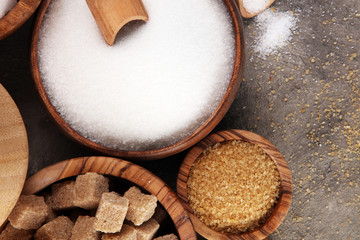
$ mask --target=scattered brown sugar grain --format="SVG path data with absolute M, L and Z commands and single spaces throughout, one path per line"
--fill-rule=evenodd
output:
M 248 231 L 260 226 L 270 214 L 276 202 L 279 195 L 280 181 L 279 173 L 274 162 L 263 150 L 256 145 L 238 140 L 234 140 L 217 144 L 205 150 L 194 163 L 191 169 L 188 181 L 188 197 L 190 205 L 194 212 L 203 223 L 217 231 L 237 234 L 238 233 Z

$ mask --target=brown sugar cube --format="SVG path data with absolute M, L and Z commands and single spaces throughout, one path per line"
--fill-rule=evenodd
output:
M 70 239 L 73 226 L 73 223 L 68 217 L 64 216 L 60 216 L 55 219 L 44 225 L 39 229 L 37 231 L 35 235 L 35 240 L 68 240 Z
M 126 224 L 124 224 L 120 232 L 118 233 L 107 233 L 102 236 L 102 240 L 137 240 L 137 232 L 135 228 Z
M 137 231 L 137 240 L 149 240 L 153 239 L 153 238 L 160 226 L 156 220 L 152 219 L 150 219 L 150 220 L 144 223 L 140 226 L 135 226 L 135 228 Z
M 128 199 L 121 196 L 114 192 L 108 193 L 103 193 L 100 201 L 98 209 L 96 213 L 96 218 L 94 226 L 96 230 L 106 233 L 112 233 L 119 232 L 121 229 L 128 209 L 129 201 Z
M 24 230 L 33 229 L 38 229 L 42 224 L 45 220 L 48 215 L 48 207 L 45 202 L 43 197 L 39 196 L 31 195 L 22 195 L 15 206 L 9 217 L 9 220 L 12 226 L 18 229 L 26 229 Z
M 156 196 L 145 194 L 141 192 L 141 190 L 134 186 L 129 189 L 124 195 L 125 198 L 129 199 L 129 208 L 126 217 L 126 219 L 131 221 L 135 224 L 134 225 L 138 226 L 147 221 L 152 217 L 154 213 L 157 206 L 157 200 Z
M 79 216 L 72 230 L 71 240 L 99 240 L 100 238 L 100 232 L 96 231 L 94 227 L 94 223 L 95 219 L 94 217 L 86 216 Z
M 46 224 L 47 223 L 53 220 L 57 217 L 57 215 L 52 209 L 49 205 L 48 207 L 48 214 L 45 220 Z
M 178 240 L 178 237 L 174 234 L 167 234 L 169 235 L 165 235 L 160 237 L 155 238 L 154 240 Z
M 56 210 L 65 210 L 74 207 L 73 198 L 74 200 L 74 192 L 75 182 L 71 180 L 69 181 L 62 182 L 60 183 L 54 184 L 51 186 L 52 190 L 52 194 L 48 197 L 45 199 L 47 204 L 53 209 Z
M 107 178 L 102 175 L 95 173 L 87 173 L 84 175 L 79 175 L 76 179 L 75 184 L 75 188 L 74 205 L 86 209 L 94 209 L 98 207 L 101 196 L 103 192 L 109 192 L 109 182 Z
M 33 230 L 26 230 L 18 229 L 14 228 L 11 224 L 7 224 L 6 228 L 1 232 L 0 236 L 0 240 L 31 240 L 33 236 Z

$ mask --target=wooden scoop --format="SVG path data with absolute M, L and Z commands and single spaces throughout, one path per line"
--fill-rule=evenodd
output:
M 265 8 L 261 9 L 261 10 L 254 13 L 252 13 L 248 12 L 246 8 L 244 6 L 243 0 L 237 0 L 241 15 L 245 18 L 251 18 L 257 15 L 267 9 L 275 0 L 270 0 L 266 6 Z
M 135 20 L 140 20 L 147 21 L 149 18 L 145 8 L 141 0 L 86 0 L 89 8 L 90 9 L 105 40 L 109 45 L 113 45 L 117 34 L 122 27 L 129 22 Z

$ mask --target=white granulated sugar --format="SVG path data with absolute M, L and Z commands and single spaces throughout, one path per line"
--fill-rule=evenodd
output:
M 221 101 L 231 79 L 234 64 L 235 44 L 232 21 L 222 0 L 204 0 L 198 1 L 178 0 L 174 1 L 164 0 L 143 0 L 150 18 L 147 23 L 137 22 L 122 29 L 114 46 L 108 46 L 103 39 L 93 18 L 84 0 L 52 0 L 41 27 L 38 46 L 40 73 L 47 93 L 53 105 L 64 119 L 75 130 L 88 139 L 109 147 L 126 150 L 143 150 L 154 149 L 170 145 L 189 135 L 210 117 Z
M 291 40 L 292 32 L 296 27 L 297 18 L 293 14 L 289 12 L 276 12 L 271 9 L 268 9 L 257 16 L 255 20 L 257 25 L 259 29 L 259 35 L 257 39 L 255 47 L 255 51 L 260 53 L 263 56 L 274 53 L 280 48 L 286 45 Z
M 17 3 L 17 0 L 0 0 L 0 18 L 1 18 L 7 14 Z
M 257 13 L 263 10 L 269 5 L 270 1 L 271 0 L 243 0 L 243 6 L 248 13 Z

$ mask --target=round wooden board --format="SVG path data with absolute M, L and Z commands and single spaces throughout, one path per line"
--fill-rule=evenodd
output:
M 89 172 L 94 172 L 121 178 L 132 182 L 143 188 L 150 193 L 156 196 L 158 200 L 166 210 L 173 221 L 181 240 L 195 240 L 197 239 L 195 231 L 190 219 L 180 200 L 174 192 L 159 178 L 147 170 L 139 166 L 127 161 L 119 159 L 107 157 L 79 157 L 54 164 L 41 170 L 29 178 L 27 180 L 22 193 L 26 195 L 36 193 L 47 187 L 53 183 L 60 180 Z
M 28 143 L 26 131 L 22 118 L 18 109 L 11 97 L 0 83 L 0 226 L 5 222 L 16 203 L 22 190 L 26 177 L 28 165 Z

